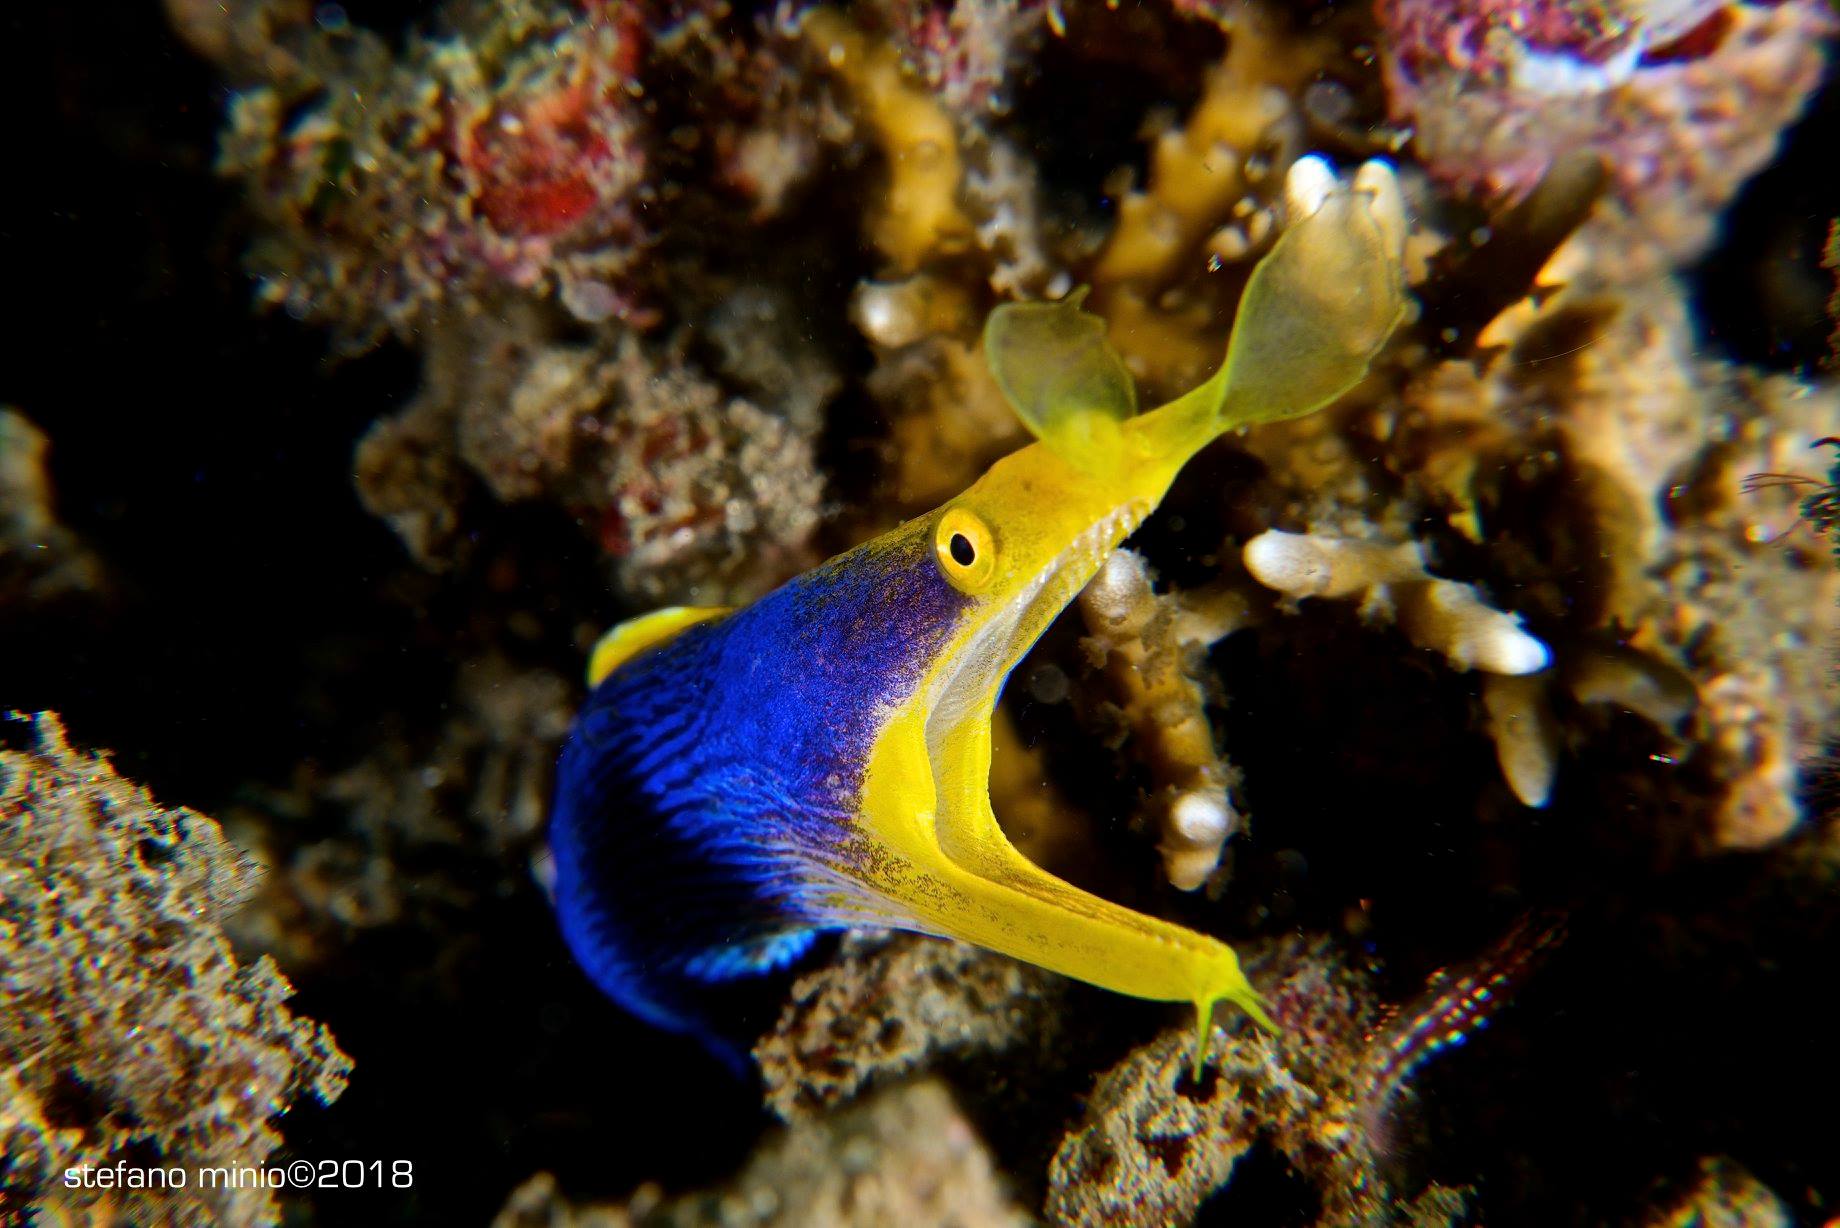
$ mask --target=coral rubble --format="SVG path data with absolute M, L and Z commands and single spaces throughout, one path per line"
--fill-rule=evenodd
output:
M 1057 1225 L 1158 1225 L 1190 1221 L 1205 1199 L 1227 1184 L 1237 1163 L 1260 1144 L 1272 1146 L 1317 1189 L 1324 1223 L 1443 1225 L 1458 1222 L 1466 1201 L 1463 1192 L 1434 1186 L 1395 1203 L 1379 1172 L 1375 1131 L 1385 1124 L 1369 1112 L 1374 1078 L 1371 1036 L 1380 1018 L 1369 977 L 1321 942 L 1291 941 L 1252 957 L 1273 974 L 1266 991 L 1283 1032 L 1272 1037 L 1239 1020 L 1230 1030 L 1215 1028 L 1199 1079 L 1192 1073 L 1194 1037 L 1187 1028 L 1170 1029 L 1097 1078 L 1081 1120 L 1063 1139 L 1052 1163 L 1047 1215 Z
M 573 690 L 562 678 L 489 657 L 458 666 L 444 722 L 427 739 L 384 735 L 366 757 L 240 815 L 235 833 L 276 869 L 265 877 L 249 904 L 229 924 L 237 939 L 274 954 L 291 969 L 311 970 L 357 933 L 407 924 L 439 933 L 483 896 L 504 892 L 506 884 L 530 880 L 537 835 L 547 808 L 549 773 L 572 712 Z M 328 809 L 343 818 L 330 832 L 299 819 Z
M 539 1173 L 517 1189 L 493 1223 L 495 1228 L 628 1228 L 641 1224 L 686 1228 L 906 1228 L 911 1225 L 953 1225 L 962 1228 L 1020 1228 L 1031 1221 L 1013 1202 L 970 1123 L 959 1113 L 948 1090 L 936 1082 L 919 1082 L 886 1090 L 841 1113 L 798 1123 L 764 1143 L 743 1172 L 724 1188 L 665 1200 L 657 1189 L 643 1189 L 624 1205 L 571 1206 L 558 1192 L 553 1176 Z
M 208 1217 L 254 1224 L 278 1221 L 274 1190 L 263 1187 L 99 1191 L 66 1189 L 67 1169 L 116 1163 L 185 1167 L 261 1165 L 280 1144 L 276 1119 L 308 1095 L 328 1104 L 342 1092 L 351 1065 L 323 1026 L 295 1016 L 284 1004 L 294 991 L 268 957 L 241 964 L 223 934 L 226 919 L 253 890 L 258 872 L 209 818 L 187 809 L 162 807 L 99 758 L 71 749 L 55 715 L 39 715 L 31 750 L 0 752 L 0 1151 L 0 1217 L 10 1222 L 30 1206 L 149 1223 L 201 1222 Z
M 943 1056 L 969 1052 L 993 1052 L 1043 1041 L 1061 984 L 1053 975 L 969 946 L 923 937 L 901 936 L 874 941 L 852 940 L 839 960 L 799 979 L 776 1026 L 754 1050 L 765 1080 L 767 1104 L 782 1118 L 793 1121 L 850 1100 L 867 1085 L 897 1078 Z
M 367 506 L 390 523 L 417 557 L 435 567 L 450 564 L 463 547 L 466 495 L 481 487 L 503 503 L 538 502 L 559 506 L 586 525 L 609 560 L 622 590 L 644 603 L 678 600 L 717 605 L 755 594 L 808 559 L 804 548 L 817 523 L 822 483 L 812 456 L 815 406 L 793 404 L 798 420 L 730 394 L 681 356 L 654 351 L 628 332 L 599 347 L 549 342 L 527 312 L 510 312 L 505 319 L 469 321 L 431 330 L 425 388 L 403 411 L 376 424 L 357 449 L 358 489 Z M 793 370 L 784 376 L 795 384 L 810 377 Z
M 58 521 L 46 463 L 50 440 L 19 411 L 0 405 L 0 613 L 13 604 L 40 605 L 63 597 L 94 591 L 102 581 L 101 564 L 72 531 Z

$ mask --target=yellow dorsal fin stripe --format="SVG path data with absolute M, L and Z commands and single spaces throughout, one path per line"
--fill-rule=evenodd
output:
M 732 607 L 666 607 L 621 622 L 608 631 L 597 641 L 591 654 L 587 674 L 590 687 L 596 686 L 618 667 L 641 653 L 662 643 L 691 626 L 729 613 Z

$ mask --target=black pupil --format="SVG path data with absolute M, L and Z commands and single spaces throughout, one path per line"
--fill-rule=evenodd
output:
M 954 534 L 951 538 L 949 544 L 949 551 L 953 560 L 961 566 L 969 566 L 975 561 L 976 555 L 975 549 L 967 537 L 962 534 Z

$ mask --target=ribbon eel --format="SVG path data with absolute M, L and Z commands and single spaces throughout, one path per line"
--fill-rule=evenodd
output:
M 616 627 L 593 654 L 590 694 L 561 756 L 550 834 L 560 928 L 577 959 L 602 990 L 635 1014 L 740 1057 L 699 1011 L 699 987 L 785 965 L 822 930 L 875 925 L 965 940 L 1125 995 L 1193 1004 L 1198 1016 L 1197 1070 L 1215 1005 L 1225 1000 L 1272 1026 L 1232 950 L 1216 939 L 1106 901 L 1051 876 L 1020 855 L 997 825 L 988 796 L 992 715 L 1004 678 L 1104 560 L 1157 506 L 1186 461 L 1224 431 L 1311 413 L 1357 384 L 1405 311 L 1402 204 L 1390 167 L 1372 161 L 1341 182 L 1321 159 L 1304 158 L 1286 180 L 1290 224 L 1251 275 L 1221 369 L 1203 385 L 1164 406 L 1138 414 L 1133 380 L 1080 299 L 997 307 L 984 328 L 985 357 L 1003 393 L 1036 437 L 942 507 L 825 563 L 745 608 L 661 610 Z

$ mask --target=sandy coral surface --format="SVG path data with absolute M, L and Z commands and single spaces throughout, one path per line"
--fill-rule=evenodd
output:
M 277 1121 L 297 1102 L 309 1097 L 330 1104 L 343 1091 L 352 1065 L 324 1027 L 289 1010 L 292 987 L 270 958 L 239 962 L 223 932 L 227 919 L 249 896 L 260 873 L 206 815 L 160 805 L 98 757 L 71 748 L 55 714 L 34 719 L 30 749 L 0 752 L 0 1156 L 0 1216 L 12 1222 L 27 1209 L 141 1223 L 196 1223 L 214 1217 L 252 1224 L 278 1222 L 279 1207 L 271 1189 L 204 1186 L 202 1173 L 223 1166 L 264 1165 L 282 1142 Z M 125 1158 L 139 1170 L 150 1166 L 187 1173 L 177 1189 L 99 1189 L 93 1181 L 70 1187 L 71 1171 L 107 1169 Z

